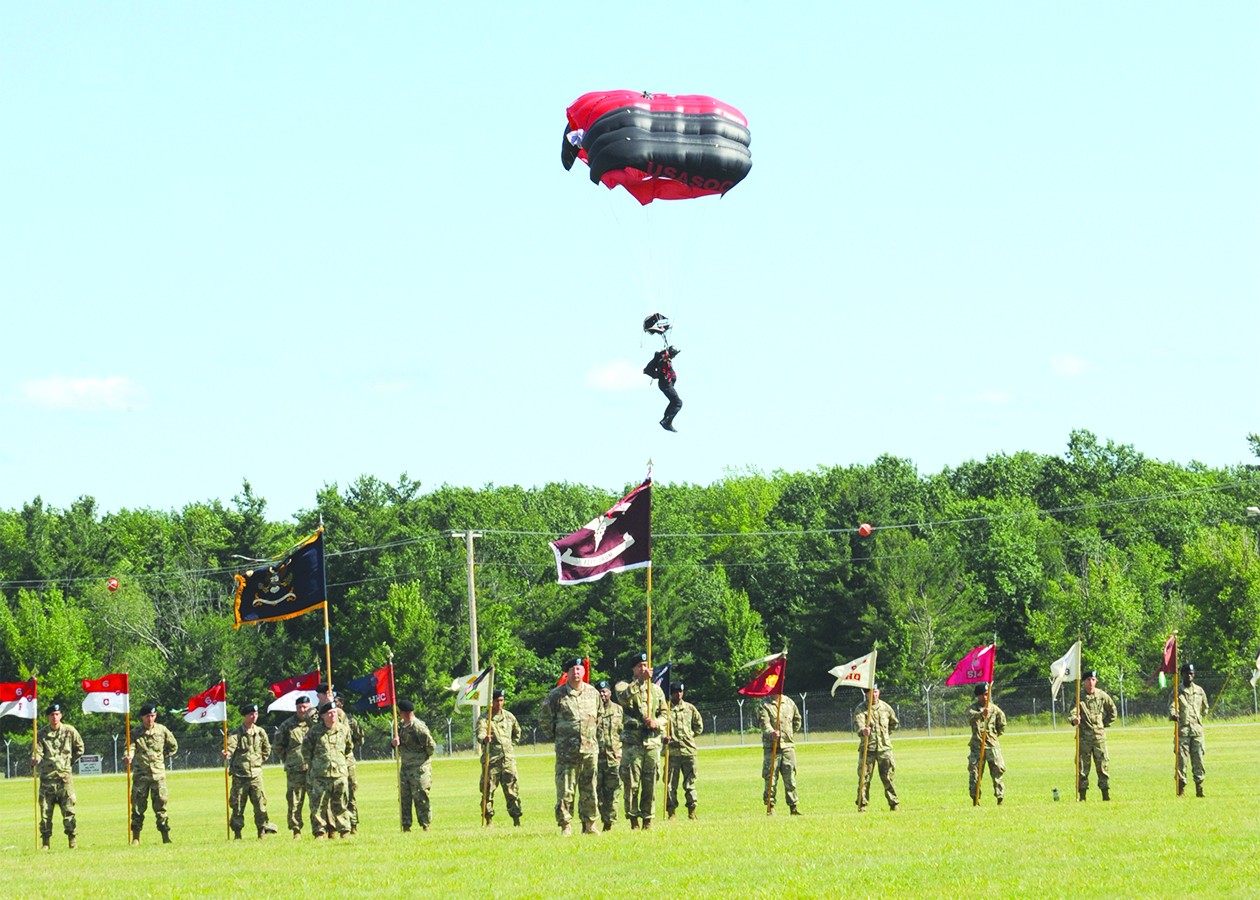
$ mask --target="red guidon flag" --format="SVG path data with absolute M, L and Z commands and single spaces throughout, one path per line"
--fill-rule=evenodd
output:
M 37 719 L 37 686 L 35 677 L 25 682 L 0 683 L 0 717 L 7 716 L 14 716 L 26 719 Z
M 189 699 L 187 711 L 182 715 L 186 721 L 194 724 L 226 721 L 226 691 L 225 682 L 221 681 L 204 692 Z
M 761 697 L 781 694 L 783 690 L 783 683 L 786 661 L 786 657 L 781 655 L 769 666 L 757 673 L 745 687 L 738 689 L 740 694 L 751 697 Z
M 991 644 L 973 649 L 958 662 L 954 671 L 945 682 L 947 686 L 956 686 L 978 683 L 987 683 L 992 682 L 995 656 L 995 645 Z
M 649 566 L 651 554 L 651 481 L 650 477 L 605 513 L 574 533 L 550 543 L 556 558 L 559 584 L 572 584 L 595 581 L 612 572 L 620 572 Z
M 99 679 L 82 679 L 82 688 L 87 694 L 82 703 L 83 712 L 124 713 L 129 712 L 129 700 L 128 677 L 126 673 L 115 673 L 106 675 Z
M 266 707 L 268 712 L 277 711 L 296 711 L 296 702 L 298 697 L 307 696 L 313 704 L 316 686 L 321 682 L 320 669 L 316 670 L 269 685 L 276 699 Z

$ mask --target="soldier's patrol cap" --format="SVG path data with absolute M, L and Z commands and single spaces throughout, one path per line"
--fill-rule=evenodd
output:
M 295 704 L 305 704 L 309 705 L 311 701 L 308 695 L 303 695 L 296 698 Z
M 400 699 L 397 704 L 400 711 L 407 712 L 414 712 L 415 707 L 413 702 L 407 699 Z
M 152 703 L 144 703 L 140 709 L 140 715 L 142 716 L 156 713 L 158 708 Z
M 63 711 L 62 703 L 58 702 L 53 702 L 46 707 L 46 714 L 50 714 L 54 712 L 59 712 Z
M 1180 672 L 1183 674 L 1193 674 L 1195 671 L 1195 666 L 1191 663 L 1184 663 L 1180 668 Z
M 241 715 L 247 715 L 251 713 L 259 713 L 259 706 L 255 703 L 247 703 L 240 706 L 239 711 Z
M 611 686 L 608 680 L 600 680 L 597 684 L 597 688 L 600 690 L 604 690 L 606 689 L 611 690 Z
M 1097 671 L 1098 670 L 1090 668 L 1092 669 L 1087 669 L 1082 672 L 1082 678 L 1098 678 Z
M 495 688 L 492 693 L 492 699 L 505 698 L 505 691 L 501 688 Z
M 685 689 L 685 684 L 680 681 L 672 684 L 671 687 L 671 693 L 679 692 L 683 692 Z
M 575 666 L 585 666 L 585 660 L 581 657 L 575 657 L 573 658 L 566 658 L 564 662 L 563 669 L 567 671 Z
M 320 694 L 328 694 L 330 686 L 327 682 L 320 682 L 316 687 L 316 692 Z
M 318 710 L 321 715 L 325 713 L 336 709 L 335 703 L 328 701 L 320 705 Z
M 985 694 L 989 688 L 986 682 L 980 682 L 975 685 L 973 693 L 976 697 Z
M 632 666 L 635 666 L 641 663 L 645 663 L 649 662 L 649 655 L 645 652 L 641 652 L 634 655 L 631 660 Z

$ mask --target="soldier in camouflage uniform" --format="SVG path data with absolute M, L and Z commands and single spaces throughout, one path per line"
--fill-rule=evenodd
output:
M 1072 725 L 1079 726 L 1079 766 L 1077 783 L 1080 801 L 1085 801 L 1088 787 L 1091 759 L 1096 769 L 1098 785 L 1104 801 L 1109 801 L 1109 758 L 1107 750 L 1105 729 L 1114 722 L 1118 714 L 1114 700 L 1105 692 L 1097 688 L 1097 671 L 1091 669 L 1082 673 L 1083 685 L 1079 705 L 1069 720 Z
M 1179 668 L 1182 680 L 1176 701 L 1170 706 L 1169 714 L 1171 720 L 1179 722 L 1179 752 L 1177 770 L 1177 794 L 1181 795 L 1185 788 L 1187 763 L 1191 764 L 1197 797 L 1203 797 L 1205 774 L 1203 759 L 1205 751 L 1203 721 L 1208 711 L 1208 699 L 1202 688 L 1195 683 L 1195 670 L 1193 664 L 1187 663 Z
M 671 685 L 671 702 L 669 710 L 669 726 L 666 737 L 668 745 L 668 791 L 666 801 L 666 808 L 669 819 L 673 819 L 677 808 L 679 783 L 681 779 L 689 819 L 697 819 L 696 764 L 696 736 L 703 732 L 703 718 L 694 705 L 684 700 L 685 685 L 682 681 Z
M 53 825 L 53 809 L 60 808 L 63 821 L 63 829 L 68 838 L 69 848 L 77 847 L 75 806 L 76 800 L 73 782 L 73 766 L 84 754 L 84 743 L 77 729 L 62 721 L 62 704 L 54 702 L 47 708 L 48 726 L 39 736 L 32 762 L 39 776 L 39 797 L 41 849 L 49 849 Z
M 892 707 L 880 699 L 880 688 L 873 685 L 869 708 L 864 705 L 855 718 L 856 732 L 864 738 L 858 742 L 858 792 L 856 804 L 860 813 L 864 812 L 869 799 L 869 787 L 874 770 L 877 766 L 891 812 L 898 810 L 899 800 L 894 786 L 895 765 L 890 734 L 899 728 L 899 721 Z
M 132 844 L 138 845 L 146 810 L 151 798 L 156 826 L 161 834 L 163 843 L 171 843 L 167 792 L 165 759 L 178 753 L 178 744 L 172 733 L 164 726 L 156 722 L 157 710 L 153 704 L 147 702 L 140 709 L 141 725 L 133 734 L 131 754 L 128 758 L 132 765 L 132 818 L 131 822 Z
M 302 753 L 308 764 L 308 779 L 313 837 L 344 837 L 351 831 L 348 810 L 348 770 L 352 739 L 348 725 L 338 718 L 338 710 L 333 702 L 327 701 L 318 708 L 319 722 L 311 726 L 302 743 Z
M 616 687 L 616 696 L 624 711 L 622 736 L 623 754 L 620 770 L 623 785 L 625 812 L 632 828 L 651 829 L 654 816 L 655 785 L 658 777 L 659 757 L 662 746 L 662 731 L 668 720 L 668 706 L 663 690 L 651 680 L 652 669 L 646 652 L 634 656 L 632 683 L 619 682 Z
M 973 704 L 966 710 L 971 729 L 969 748 L 969 794 L 974 805 L 979 805 L 977 790 L 979 781 L 983 776 L 981 760 L 982 735 L 984 750 L 984 762 L 987 763 L 997 804 L 1001 806 L 1004 796 L 1004 774 L 1006 769 L 998 740 L 1004 732 L 1007 722 L 1006 715 L 988 696 L 988 685 L 984 682 L 975 685 Z
M 339 696 L 335 696 L 335 702 L 350 729 L 352 738 L 352 753 L 349 761 L 348 780 L 348 806 L 351 823 L 351 833 L 356 835 L 359 818 L 357 800 L 357 759 L 362 757 L 362 750 L 366 737 L 365 730 L 360 722 L 344 710 L 344 700 Z
M 515 826 L 519 826 L 522 813 L 516 763 L 514 755 L 514 745 L 521 740 L 521 729 L 515 716 L 504 708 L 506 692 L 497 688 L 493 691 L 491 713 L 478 719 L 477 737 L 482 746 L 481 791 L 486 800 L 485 811 L 485 824 L 490 827 L 494 814 L 494 791 L 501 785 L 508 812 Z M 488 786 L 485 776 L 489 776 Z
M 610 831 L 617 818 L 617 802 L 620 789 L 620 777 L 619 768 L 622 755 L 621 735 L 623 720 L 622 706 L 612 701 L 611 685 L 606 679 L 597 683 L 600 699 L 597 721 L 598 760 L 597 765 L 597 800 L 604 831 Z
M 763 803 L 767 808 L 767 815 L 771 815 L 777 798 L 777 782 L 783 781 L 784 794 L 792 815 L 799 815 L 796 781 L 796 763 L 794 739 L 795 732 L 803 727 L 802 717 L 793 700 L 785 694 L 772 694 L 763 698 L 758 710 L 763 742 Z M 775 741 L 778 737 L 776 757 L 775 750 Z
M 398 736 L 392 739 L 393 745 L 398 748 L 400 763 L 401 823 L 403 832 L 411 831 L 413 806 L 416 818 L 424 831 L 428 831 L 431 823 L 431 816 L 429 794 L 431 786 L 431 758 L 436 752 L 436 743 L 425 723 L 414 715 L 414 705 L 411 700 L 400 699 L 397 704 L 401 720 L 398 727 Z
M 310 727 L 308 716 L 310 705 L 309 697 L 303 696 L 296 699 L 294 715 L 283 721 L 276 731 L 275 743 L 277 755 L 284 768 L 286 775 L 287 824 L 295 839 L 300 837 L 303 823 L 303 811 L 307 795 L 308 764 L 302 753 L 302 742 Z
M 555 743 L 556 820 L 563 836 L 571 835 L 575 808 L 582 822 L 583 833 L 595 833 L 594 823 L 598 812 L 595 787 L 595 776 L 598 752 L 597 725 L 599 710 L 599 693 L 588 683 L 584 682 L 585 664 L 581 657 L 567 661 L 567 682 L 549 692 L 541 705 L 539 724 L 546 738 Z
M 231 812 L 230 823 L 234 839 L 240 839 L 244 823 L 244 814 L 247 801 L 254 806 L 254 822 L 259 840 L 276 830 L 269 820 L 262 774 L 262 768 L 271 751 L 271 746 L 265 730 L 257 725 L 259 710 L 258 704 L 248 703 L 241 706 L 242 724 L 230 732 L 223 756 L 228 761 L 231 778 L 229 802 Z

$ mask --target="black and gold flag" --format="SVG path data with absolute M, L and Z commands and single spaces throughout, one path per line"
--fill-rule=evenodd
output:
M 236 587 L 234 611 L 236 628 L 248 624 L 289 619 L 323 606 L 326 602 L 324 549 L 321 528 L 316 534 L 302 543 L 280 562 L 235 575 Z

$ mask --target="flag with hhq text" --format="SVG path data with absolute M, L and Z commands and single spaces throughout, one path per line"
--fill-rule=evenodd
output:
M 987 683 L 993 680 L 995 645 L 992 644 L 974 648 L 959 661 L 954 671 L 946 681 L 946 686 L 955 686 L 978 683 Z
M 189 699 L 187 709 L 182 714 L 185 721 L 196 724 L 205 723 L 222 722 L 226 721 L 227 714 L 226 707 L 226 687 L 225 682 L 221 681 L 205 691 Z
M 767 667 L 758 672 L 747 685 L 739 689 L 740 694 L 751 697 L 761 697 L 781 694 L 783 690 L 783 684 L 786 661 L 786 656 L 781 654 L 778 658 Z
M 236 588 L 234 610 L 235 626 L 288 619 L 322 607 L 325 603 L 325 560 L 322 528 L 282 560 L 274 564 L 235 575 Z
M 314 702 L 315 696 L 315 690 L 321 680 L 320 669 L 316 670 L 270 685 L 270 689 L 276 698 L 267 707 L 267 712 L 278 711 L 296 711 L 296 704 L 298 697 L 307 696 L 309 702 Z
M 1177 639 L 1175 631 L 1166 642 L 1163 652 L 1160 666 L 1157 673 L 1160 688 L 1167 688 L 1167 676 L 1175 674 L 1177 667 Z
M 128 674 L 114 673 L 98 679 L 82 679 L 82 688 L 87 694 L 82 703 L 83 712 L 124 713 L 129 712 Z
M 550 543 L 556 560 L 559 584 L 572 584 L 595 581 L 607 574 L 650 566 L 651 550 L 651 481 L 650 477 L 605 513 L 575 532 Z
M 1057 699 L 1061 685 L 1065 682 L 1079 681 L 1080 677 L 1081 653 L 1081 641 L 1077 640 L 1064 656 L 1052 663 L 1050 667 L 1052 682 L 1052 696 Z
M 0 683 L 0 717 L 7 716 L 13 716 L 25 719 L 37 719 L 37 685 L 35 677 L 25 682 Z
M 454 679 L 448 690 L 455 692 L 455 703 L 456 707 L 469 706 L 486 706 L 488 699 L 487 685 L 485 681 L 490 672 L 492 667 L 487 667 L 479 673 L 474 673 Z
M 860 688 L 871 688 L 874 684 L 874 679 L 876 667 L 877 651 L 873 649 L 869 654 L 828 670 L 828 673 L 836 678 L 831 690 L 832 697 L 840 686 L 845 686 Z
M 346 683 L 348 689 L 364 695 L 356 703 L 356 708 L 364 712 L 391 706 L 395 703 L 392 664 L 387 664 L 366 675 L 351 680 Z

